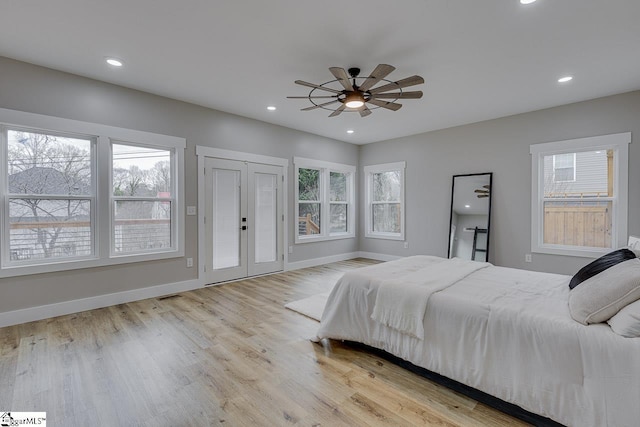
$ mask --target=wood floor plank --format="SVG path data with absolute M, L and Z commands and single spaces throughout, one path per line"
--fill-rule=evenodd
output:
M 356 259 L 213 286 L 169 296 L 144 300 L 0 329 L 0 409 L 19 411 L 46 411 L 50 425 L 83 426 L 91 425 L 128 426 L 401 426 L 407 425 L 460 426 L 508 426 L 525 424 L 502 413 L 442 387 L 385 360 L 370 352 L 328 339 L 324 346 L 310 341 L 319 326 L 316 321 L 284 308 L 285 303 L 330 290 L 338 278 L 347 270 L 378 263 L 372 260 Z

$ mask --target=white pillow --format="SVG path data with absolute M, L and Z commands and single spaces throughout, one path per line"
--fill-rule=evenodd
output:
M 607 322 L 611 327 L 613 331 L 619 335 L 630 338 L 640 337 L 640 300 L 628 305 L 622 309 L 615 315 L 608 320 Z
M 572 318 L 583 324 L 600 323 L 608 320 L 624 307 L 640 298 L 640 259 L 635 258 L 615 265 L 586 280 L 569 292 L 569 307 Z

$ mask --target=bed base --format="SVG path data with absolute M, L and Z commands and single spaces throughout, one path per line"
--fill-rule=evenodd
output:
M 358 348 L 374 354 L 401 367 L 419 375 L 425 378 L 493 408 L 538 427 L 564 427 L 562 424 L 537 414 L 532 413 L 514 404 L 507 402 L 461 383 L 411 363 L 387 352 L 364 344 L 352 341 L 344 341 L 350 346 Z

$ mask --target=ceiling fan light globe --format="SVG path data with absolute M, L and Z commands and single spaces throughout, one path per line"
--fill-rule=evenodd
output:
M 352 100 L 348 101 L 345 103 L 346 107 L 353 109 L 357 109 L 362 107 L 363 105 L 364 107 L 364 102 L 356 99 L 357 100 Z

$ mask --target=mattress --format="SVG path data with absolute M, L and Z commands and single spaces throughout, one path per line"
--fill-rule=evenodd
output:
M 389 281 L 398 281 L 432 263 L 435 257 L 413 256 L 348 272 L 334 286 L 322 316 L 318 337 L 359 342 L 385 351 L 419 366 L 519 406 L 529 411 L 570 426 L 637 426 L 640 418 L 640 338 L 625 338 L 615 334 L 607 324 L 581 325 L 570 317 L 568 306 L 569 276 L 492 266 L 481 269 L 429 297 L 424 318 L 424 338 L 420 339 L 378 323 L 371 318 L 379 286 Z

